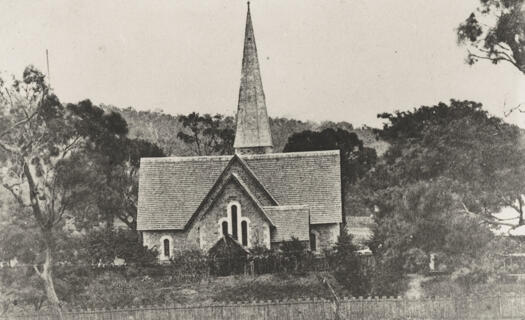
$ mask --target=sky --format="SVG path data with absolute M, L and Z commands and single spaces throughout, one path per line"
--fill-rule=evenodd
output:
M 478 0 L 444 0 L 436 1 L 414 0 L 252 0 L 251 10 L 269 116 L 318 121 L 346 121 L 356 125 L 380 126 L 377 113 L 406 110 L 456 99 L 480 101 L 491 114 L 503 117 L 503 112 L 525 101 L 525 77 L 510 65 L 481 62 L 471 67 L 465 63 L 466 50 L 456 44 L 455 28 L 476 8 Z M 98 104 L 110 104 L 123 108 L 131 106 L 140 110 L 160 110 L 172 114 L 185 114 L 193 112 L 234 115 L 237 106 L 246 10 L 246 1 L 220 0 L 81 1 L 69 0 L 40 1 L 20 0 L 14 1 L 0 0 L 0 71 L 20 77 L 25 66 L 32 64 L 46 71 L 45 49 L 49 50 L 50 82 L 62 102 L 77 102 L 87 98 Z M 505 120 L 525 128 L 525 113 L 515 112 Z

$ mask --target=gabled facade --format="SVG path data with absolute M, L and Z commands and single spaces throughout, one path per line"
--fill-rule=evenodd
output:
M 272 140 L 257 56 L 250 10 L 248 6 L 235 141 L 235 155 L 225 156 L 141 158 L 138 207 L 137 229 L 142 232 L 144 245 L 159 248 L 161 260 L 169 259 L 178 251 L 197 249 L 207 251 L 216 245 L 219 240 L 230 237 L 246 249 L 261 246 L 270 248 L 295 238 L 310 244 L 311 249 L 318 252 L 333 245 L 337 240 L 342 220 L 340 157 L 338 150 L 330 151 L 286 153 L 272 153 Z

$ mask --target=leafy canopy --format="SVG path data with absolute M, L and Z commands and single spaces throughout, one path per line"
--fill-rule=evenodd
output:
M 468 51 L 467 62 L 470 64 L 476 63 L 479 59 L 488 60 L 495 64 L 504 61 L 510 63 L 520 71 L 525 74 L 525 15 L 524 0 L 480 0 L 480 4 L 476 12 L 472 12 L 469 16 L 458 28 L 457 33 L 458 43 L 467 45 Z

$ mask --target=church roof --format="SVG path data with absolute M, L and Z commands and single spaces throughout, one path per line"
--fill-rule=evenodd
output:
M 295 206 L 270 206 L 264 207 L 264 210 L 274 223 L 276 227 L 275 232 L 272 233 L 271 238 L 271 242 L 278 242 L 289 241 L 293 237 L 294 237 L 301 241 L 305 241 L 309 240 L 309 207 L 306 205 L 297 205 Z
M 249 5 L 248 6 L 245 34 L 240 86 L 238 103 L 236 133 L 234 143 L 234 148 L 263 147 L 273 147 L 266 105 L 259 65 L 255 40 Z
M 180 230 L 184 229 L 233 156 L 209 156 L 207 157 L 184 157 L 142 158 L 140 171 L 137 228 L 139 230 Z M 341 223 L 342 217 L 340 167 L 339 150 L 331 151 L 302 152 L 249 155 L 238 155 L 251 170 L 263 187 L 273 196 L 280 206 L 295 205 L 307 205 L 310 210 L 310 224 Z

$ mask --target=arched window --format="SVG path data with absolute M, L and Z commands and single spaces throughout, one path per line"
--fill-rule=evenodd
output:
M 232 232 L 232 236 L 234 239 L 238 239 L 238 222 L 237 207 L 236 205 L 232 205 L 231 208 L 231 216 Z
M 225 236 L 228 234 L 228 223 L 227 221 L 223 221 L 222 224 L 222 235 Z
M 243 220 L 241 223 L 241 242 L 243 246 L 247 246 L 248 244 L 248 224 L 246 220 Z
M 311 251 L 317 251 L 317 237 L 316 233 L 312 232 L 310 234 L 310 247 Z
M 164 239 L 163 244 L 163 248 L 164 256 L 168 258 L 170 257 L 170 240 L 168 239 Z

